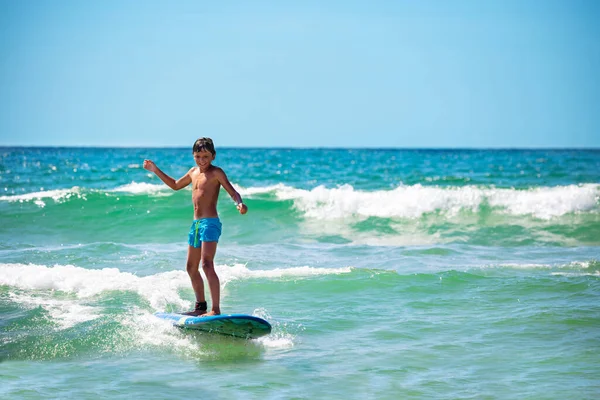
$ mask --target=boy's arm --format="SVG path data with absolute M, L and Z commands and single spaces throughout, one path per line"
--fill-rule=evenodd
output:
M 155 173 L 167 186 L 174 190 L 179 190 L 187 186 L 191 183 L 191 179 L 190 175 L 191 169 L 183 177 L 178 180 L 176 180 L 166 174 L 155 165 L 153 161 L 149 160 L 144 160 L 143 167 L 145 169 Z
M 219 168 L 217 171 L 217 177 L 219 182 L 228 193 L 234 201 L 238 210 L 241 214 L 245 214 L 248 209 L 246 205 L 243 202 L 241 195 L 237 192 L 229 181 L 226 175 L 223 170 Z

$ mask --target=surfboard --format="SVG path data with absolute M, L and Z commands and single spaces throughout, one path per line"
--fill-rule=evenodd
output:
M 181 328 L 198 330 L 232 336 L 240 338 L 254 339 L 267 335 L 271 332 L 271 325 L 265 320 L 261 318 L 244 314 L 224 314 L 213 316 L 206 316 L 202 317 L 194 316 L 190 316 L 174 313 L 159 313 L 154 314 L 156 317 L 171 321 L 173 325 Z

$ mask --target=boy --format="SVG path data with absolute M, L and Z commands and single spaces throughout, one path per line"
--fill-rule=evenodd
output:
M 215 157 L 216 153 L 213 142 L 210 138 L 200 138 L 193 144 L 193 156 L 197 166 L 192 168 L 180 179 L 176 180 L 167 175 L 162 171 L 150 160 L 144 160 L 143 167 L 149 171 L 153 172 L 168 186 L 174 190 L 179 190 L 192 183 L 192 201 L 194 209 L 194 218 L 188 240 L 189 245 L 186 268 L 187 272 L 190 277 L 196 300 L 194 310 L 183 314 L 198 316 L 220 315 L 220 284 L 219 279 L 215 271 L 213 262 L 221 232 L 221 225 L 217 212 L 217 201 L 221 185 L 235 201 L 239 214 L 244 214 L 248 211 L 240 195 L 233 187 L 222 169 L 211 164 Z M 207 312 L 203 280 L 199 271 L 200 261 L 207 279 L 210 291 L 212 303 L 211 311 Z

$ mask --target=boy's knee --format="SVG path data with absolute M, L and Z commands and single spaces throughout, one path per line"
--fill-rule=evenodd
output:
M 191 275 L 198 272 L 198 265 L 193 264 L 195 263 L 188 262 L 186 265 L 186 269 L 187 273 Z
M 214 264 L 212 259 L 202 259 L 202 266 L 203 270 L 210 270 L 214 269 Z

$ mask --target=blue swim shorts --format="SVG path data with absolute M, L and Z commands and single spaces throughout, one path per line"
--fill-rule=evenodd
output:
M 196 248 L 200 248 L 202 246 L 202 242 L 218 242 L 221 233 L 222 225 L 219 218 L 201 218 L 203 219 L 194 220 L 191 226 L 188 239 L 189 245 Z

